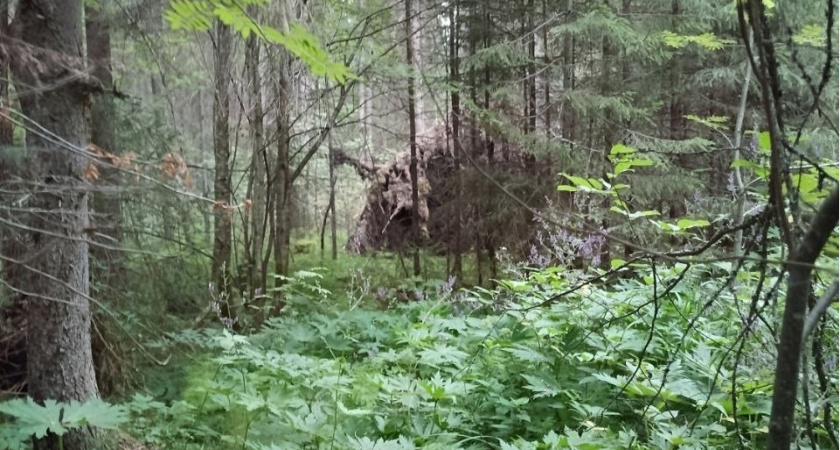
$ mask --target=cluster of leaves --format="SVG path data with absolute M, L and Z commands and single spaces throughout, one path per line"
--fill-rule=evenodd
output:
M 325 76 L 339 83 L 343 83 L 354 76 L 345 65 L 331 61 L 329 55 L 322 47 L 315 36 L 298 24 L 291 24 L 288 30 L 284 32 L 265 24 L 258 23 L 246 10 L 250 7 L 259 7 L 269 3 L 264 0 L 250 0 L 242 2 L 177 0 L 172 2 L 165 16 L 174 30 L 204 31 L 210 29 L 214 20 L 218 20 L 237 31 L 245 38 L 253 34 L 268 43 L 282 46 L 297 57 L 317 76 Z
M 657 228 L 666 232 L 681 234 L 692 228 L 703 227 L 710 225 L 709 221 L 702 219 L 683 218 L 674 223 L 651 219 L 651 217 L 659 216 L 660 212 L 655 210 L 633 211 L 629 204 L 622 198 L 621 192 L 632 188 L 628 184 L 619 182 L 618 178 L 623 174 L 633 171 L 635 167 L 646 167 L 655 165 L 655 161 L 646 157 L 639 156 L 634 148 L 621 144 L 616 144 L 611 149 L 608 159 L 613 169 L 606 173 L 606 179 L 586 178 L 567 174 L 563 174 L 570 184 L 562 184 L 557 187 L 558 192 L 574 192 L 582 194 L 594 194 L 606 196 L 611 201 L 610 211 L 620 214 L 630 220 L 644 218 Z
M 320 308 L 318 313 L 297 301 L 286 316 L 270 320 L 261 333 L 247 338 L 224 330 L 187 331 L 170 338 L 203 349 L 204 358 L 190 368 L 190 381 L 178 400 L 166 403 L 140 393 L 126 405 L 132 416 L 130 432 L 161 448 L 229 447 L 263 449 L 333 448 L 337 449 L 478 448 L 531 449 L 568 448 L 733 448 L 739 437 L 748 448 L 761 448 L 769 412 L 773 357 L 761 344 L 772 340 L 772 331 L 757 326 L 736 353 L 744 329 L 743 312 L 747 310 L 759 274 L 748 271 L 739 272 L 737 286 L 723 291 L 712 271 L 728 271 L 730 266 L 701 269 L 685 267 L 656 268 L 643 265 L 624 269 L 628 276 L 598 287 L 589 284 L 573 290 L 564 270 L 552 268 L 530 273 L 527 278 L 505 281 L 497 291 L 475 290 L 426 301 L 403 303 L 389 311 Z M 309 300 L 322 304 L 329 300 L 317 286 Z M 306 289 L 296 289 L 297 296 L 306 296 Z M 836 318 L 836 307 L 828 313 Z
M 0 404 L 0 413 L 10 416 L 13 420 L 10 424 L 5 425 L 0 422 L 0 448 L 9 449 L 22 449 L 27 448 L 30 437 L 44 438 L 48 433 L 62 436 L 72 429 L 88 426 L 93 426 L 102 429 L 115 429 L 127 421 L 128 417 L 126 409 L 120 406 L 111 405 L 101 400 L 97 399 L 86 402 L 79 402 L 59 403 L 53 400 L 48 400 L 42 405 L 35 402 L 30 398 L 18 398 Z

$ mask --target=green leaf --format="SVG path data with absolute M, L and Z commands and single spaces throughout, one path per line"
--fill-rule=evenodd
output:
M 660 37 L 667 46 L 678 49 L 684 48 L 690 43 L 695 44 L 702 48 L 713 51 L 722 49 L 725 45 L 734 44 L 732 40 L 721 38 L 710 32 L 698 35 L 679 35 L 671 31 L 665 31 L 660 34 Z
M 796 174 L 792 176 L 793 186 L 797 187 L 800 193 L 809 193 L 816 190 L 819 183 L 817 177 L 812 174 Z
M 43 407 L 28 397 L 24 399 L 14 399 L 0 404 L 0 413 L 11 416 L 14 420 L 19 433 L 25 436 L 33 435 L 39 438 L 51 433 L 62 435 L 72 429 L 84 426 L 93 426 L 98 428 L 113 429 L 126 422 L 128 418 L 126 410 L 122 407 L 111 405 L 99 399 L 92 399 L 83 403 L 75 401 L 68 403 L 58 403 L 53 400 L 45 400 Z
M 636 150 L 630 147 L 626 146 L 622 144 L 616 144 L 611 148 L 610 155 L 631 154 L 635 153 L 637 151 Z
M 741 158 L 737 158 L 730 164 L 730 168 L 735 168 L 744 167 L 752 169 L 761 169 L 761 166 L 751 161 Z
M 614 270 L 625 265 L 626 261 L 622 259 L 615 258 L 610 261 L 610 268 Z
M 65 407 L 63 422 L 70 428 L 74 428 L 84 426 L 91 426 L 104 429 L 115 429 L 128 420 L 127 412 L 124 407 L 120 406 L 112 405 L 100 399 L 92 399 L 82 403 L 74 401 Z
M 765 131 L 759 134 L 758 143 L 759 150 L 768 155 L 771 151 L 772 146 L 771 142 L 770 133 Z
M 801 45 L 808 45 L 821 48 L 826 46 L 826 33 L 824 27 L 817 25 L 807 25 L 798 33 L 792 37 L 794 42 Z
M 653 165 L 653 161 L 649 159 L 643 158 L 636 158 L 638 159 L 627 160 L 623 160 L 615 165 L 614 171 L 615 175 L 619 175 L 629 170 L 633 167 L 640 166 L 649 166 Z
M 567 178 L 572 184 L 578 187 L 593 189 L 600 189 L 600 183 L 598 186 L 592 185 L 588 179 L 580 177 L 569 175 L 564 173 L 563 176 Z
M 710 221 L 703 219 L 681 219 L 677 222 L 677 226 L 680 230 L 684 230 L 692 228 L 701 227 L 705 227 L 710 225 Z
M 329 55 L 318 42 L 317 38 L 300 25 L 292 23 L 288 33 L 284 33 L 264 24 L 257 24 L 247 13 L 245 9 L 248 5 L 265 5 L 268 0 L 247 0 L 232 3 L 222 0 L 173 0 L 164 15 L 173 30 L 202 31 L 209 30 L 214 20 L 218 20 L 230 27 L 246 38 L 253 33 L 266 42 L 284 46 L 290 52 L 300 59 L 317 76 L 325 76 L 331 80 L 343 84 L 348 79 L 357 78 L 345 65 L 331 61 Z

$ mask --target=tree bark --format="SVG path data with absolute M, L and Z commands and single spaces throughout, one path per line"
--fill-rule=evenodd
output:
M 111 65 L 111 49 L 110 26 L 103 12 L 104 4 L 97 9 L 86 11 L 86 35 L 88 55 L 92 75 L 100 84 L 103 92 L 92 99 L 90 113 L 90 131 L 91 143 L 113 154 L 118 153 L 114 122 L 115 110 L 113 92 L 113 79 Z M 94 225 L 100 232 L 108 235 L 117 242 L 122 242 L 122 207 L 120 195 L 120 172 L 112 167 L 100 167 L 100 178 L 97 184 L 100 189 L 93 195 Z M 115 287 L 115 282 L 124 281 L 125 269 L 121 253 L 95 246 L 90 254 L 98 263 L 94 267 L 99 269 L 93 274 L 93 278 L 102 280 L 108 286 Z
M 251 230 L 251 244 L 249 262 L 251 270 L 251 287 L 266 290 L 266 275 L 263 271 L 261 263 L 265 239 L 265 231 L 267 224 L 266 210 L 267 194 L 267 165 L 268 161 L 264 141 L 262 93 L 262 82 L 260 74 L 260 41 L 256 35 L 251 35 L 247 41 L 246 68 L 250 85 L 251 108 L 250 121 L 250 128 L 252 144 L 252 168 L 253 182 L 252 187 Z
M 838 223 L 838 203 L 840 199 L 837 188 L 824 200 L 807 233 L 792 253 L 787 267 L 789 275 L 781 332 L 777 353 L 777 360 L 767 446 L 767 450 L 789 450 L 792 442 L 792 431 L 803 346 L 803 332 L 809 299 L 812 294 L 812 267 Z
M 289 265 L 290 253 L 289 249 L 292 207 L 291 200 L 292 174 L 290 168 L 290 158 L 289 147 L 290 143 L 289 102 L 290 83 L 289 78 L 288 56 L 285 50 L 280 49 L 278 65 L 278 79 L 276 89 L 276 120 L 277 154 L 272 186 L 274 190 L 274 218 L 275 222 L 274 239 L 275 275 L 285 276 L 289 275 Z M 285 303 L 280 292 L 271 311 L 273 315 L 279 313 Z M 280 287 L 283 283 L 282 278 L 276 278 L 274 287 Z
M 411 72 L 408 78 L 407 92 L 408 102 L 410 157 L 410 174 L 412 205 L 412 220 L 411 231 L 414 248 L 413 255 L 413 272 L 415 276 L 421 276 L 420 256 L 419 251 L 420 243 L 420 225 L 418 178 L 418 167 L 416 133 L 415 91 L 414 80 L 414 62 L 412 44 L 413 25 L 412 14 L 412 0 L 405 0 L 406 60 Z
M 527 12 L 528 30 L 530 34 L 530 39 L 528 45 L 529 60 L 527 70 L 529 75 L 526 79 L 527 87 L 527 98 L 529 114 L 528 119 L 528 132 L 532 133 L 536 131 L 537 114 L 536 64 L 536 32 L 534 29 L 534 24 L 535 4 L 534 0 L 528 0 Z
M 224 294 L 228 291 L 230 280 L 230 267 L 232 248 L 231 236 L 232 232 L 232 195 L 230 161 L 229 122 L 229 71 L 231 55 L 231 33 L 229 27 L 217 21 L 215 27 L 214 78 L 215 82 L 214 97 L 214 209 L 215 214 L 214 227 L 214 239 L 212 271 L 217 293 L 227 301 L 220 305 L 222 317 L 230 321 L 228 325 L 232 326 L 235 319 L 235 313 L 230 302 Z
M 31 257 L 24 268 L 29 272 L 26 285 L 15 286 L 29 293 L 27 303 L 28 392 L 35 400 L 84 401 L 98 396 L 93 364 L 90 333 L 91 315 L 89 300 L 89 248 L 84 232 L 89 226 L 89 196 L 81 180 L 89 162 L 83 155 L 34 132 L 26 135 L 28 179 L 35 188 L 28 207 L 48 213 L 30 214 L 28 226 L 38 231 L 31 232 L 29 247 Z M 77 148 L 84 148 L 86 136 L 84 111 L 87 94 L 76 84 L 57 84 L 61 71 L 51 70 L 38 78 L 24 68 L 13 68 L 15 80 L 23 86 L 43 85 L 51 88 L 32 92 L 20 98 L 22 112 L 35 122 Z M 73 59 L 84 68 L 83 5 L 82 0 L 27 0 L 20 3 L 17 15 L 21 41 Z M 64 448 L 78 450 L 98 448 L 95 429 L 85 428 L 69 432 L 63 438 Z M 53 434 L 35 442 L 35 449 L 57 449 L 59 441 Z
M 336 203 L 336 189 L 337 177 L 335 169 L 335 165 L 333 149 L 330 145 L 329 158 L 330 197 L 329 199 L 330 221 L 331 243 L 331 256 L 332 260 L 337 260 L 337 253 L 338 249 L 337 242 L 337 226 Z
M 461 119 L 460 98 L 459 47 L 459 13 L 457 3 L 451 6 L 449 14 L 450 27 L 449 40 L 449 55 L 450 77 L 454 87 L 451 97 L 451 119 L 454 160 L 455 206 L 453 217 L 453 262 L 450 274 L 460 281 L 462 274 L 462 237 L 463 185 L 461 170 L 462 147 L 460 137 L 460 125 Z
M 575 45 L 574 38 L 570 33 L 565 33 L 563 37 L 563 89 L 566 99 L 563 103 L 561 112 L 562 132 L 562 136 L 569 141 L 572 149 L 574 149 L 575 133 L 575 113 L 572 108 L 570 98 L 572 89 L 574 91 L 575 71 L 575 66 L 574 49 Z M 574 7 L 573 0 L 567 0 L 567 21 Z

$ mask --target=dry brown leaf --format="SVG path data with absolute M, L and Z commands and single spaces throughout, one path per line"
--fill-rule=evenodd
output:
M 82 176 L 85 180 L 90 182 L 96 180 L 100 178 L 99 170 L 95 162 L 91 161 L 87 163 L 87 164 L 83 172 Z
M 217 212 L 228 209 L 228 206 L 226 202 L 222 201 L 214 201 L 212 205 L 212 210 L 213 212 Z

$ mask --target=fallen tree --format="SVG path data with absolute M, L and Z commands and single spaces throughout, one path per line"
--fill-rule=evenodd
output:
M 439 126 L 426 136 L 418 139 L 418 177 L 420 229 L 423 240 L 420 244 L 439 253 L 450 252 L 456 247 L 462 251 L 486 249 L 492 260 L 494 248 L 504 245 L 512 249 L 523 247 L 533 235 L 534 221 L 530 213 L 509 203 L 471 164 L 478 165 L 495 179 L 538 206 L 545 202 L 545 197 L 554 191 L 551 183 L 546 182 L 550 177 L 550 164 L 536 158 L 509 142 L 494 136 L 464 136 L 460 146 L 464 152 L 460 172 L 456 173 L 454 148 L 444 126 Z M 406 149 L 391 161 L 379 164 L 354 158 L 341 149 L 333 149 L 335 163 L 353 167 L 360 177 L 371 183 L 364 208 L 346 245 L 347 250 L 362 253 L 379 250 L 397 251 L 409 244 L 412 216 L 411 186 L 409 172 L 410 155 Z M 466 231 L 460 244 L 455 242 L 453 228 L 457 219 L 461 219 L 461 227 Z M 456 185 L 459 180 L 464 188 L 458 197 Z

